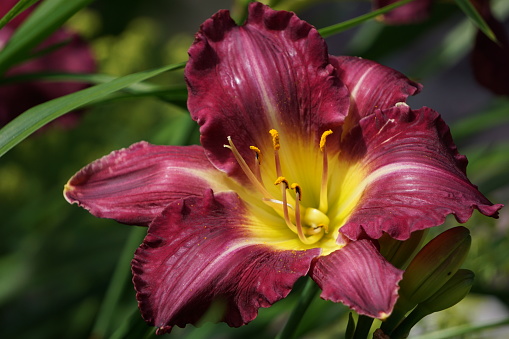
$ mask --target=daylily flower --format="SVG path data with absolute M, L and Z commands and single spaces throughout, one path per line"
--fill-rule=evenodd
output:
M 94 58 L 88 44 L 76 33 L 64 28 L 60 28 L 51 35 L 37 47 L 36 52 L 62 44 L 60 47 L 48 53 L 14 66 L 5 73 L 5 78 L 34 73 L 51 72 L 87 73 L 94 72 L 96 67 Z M 27 109 L 52 99 L 78 91 L 87 87 L 87 84 L 76 82 L 59 82 L 26 81 L 0 85 L 0 127 L 6 124 Z M 0 53 L 15 31 L 19 27 L 32 11 L 32 9 L 27 9 L 0 30 Z M 15 4 L 18 0 L 2 0 L 0 4 L 0 17 L 4 16 Z M 57 119 L 60 124 L 67 126 L 74 124 L 76 120 L 76 115 L 72 114 Z
M 509 76 L 509 64 L 507 60 L 509 60 L 509 39 L 507 30 L 501 22 L 496 19 L 491 10 L 490 4 L 490 0 L 478 0 L 473 2 L 479 12 L 492 30 L 497 39 L 497 43 L 488 38 L 482 31 L 478 30 L 476 36 L 474 47 L 472 51 L 471 60 L 476 80 L 483 86 L 498 95 L 504 95 L 509 96 L 509 83 L 507 80 Z
M 201 126 L 201 146 L 157 146 L 142 142 L 112 153 L 88 165 L 69 180 L 63 192 L 67 200 L 85 207 L 95 216 L 115 219 L 123 223 L 148 226 L 148 234 L 132 260 L 133 279 L 142 316 L 160 334 L 198 321 L 212 303 L 219 302 L 225 307 L 224 322 L 236 327 L 253 321 L 260 307 L 268 307 L 288 294 L 297 278 L 308 275 L 321 287 L 321 298 L 345 304 L 361 314 L 383 319 L 390 314 L 396 301 L 402 271 L 389 264 L 380 254 L 373 242 L 385 233 L 403 241 L 414 231 L 442 224 L 447 214 L 454 214 L 460 222 L 465 222 L 476 208 L 485 215 L 496 216 L 501 205 L 493 205 L 468 180 L 465 174 L 466 159 L 457 152 L 447 126 L 436 112 L 428 108 L 412 110 L 404 102 L 407 96 L 418 92 L 422 87 L 394 70 L 361 58 L 328 56 L 325 42 L 314 28 L 291 12 L 275 11 L 259 3 L 251 3 L 247 23 L 238 27 L 224 9 L 203 23 L 189 52 L 190 58 L 185 71 L 189 92 L 188 106 L 192 116 Z
M 472 3 L 496 36 L 497 42 L 493 41 L 480 30 L 478 28 L 471 56 L 472 69 L 477 82 L 495 94 L 500 95 L 509 95 L 509 83 L 507 79 L 509 75 L 509 39 L 504 25 L 496 19 L 491 10 L 490 0 L 471 0 Z M 394 25 L 400 25 L 418 23 L 426 20 L 430 15 L 432 5 L 435 0 L 415 0 L 409 3 L 388 12 L 380 16 L 380 20 L 387 24 Z M 373 8 L 377 9 L 399 1 L 400 0 L 373 0 Z

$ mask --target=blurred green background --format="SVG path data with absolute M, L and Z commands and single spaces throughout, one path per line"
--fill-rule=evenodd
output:
M 0 159 L 0 338 L 91 338 L 110 337 L 120 326 L 127 326 L 131 337 L 143 338 L 148 331 L 137 312 L 135 294 L 130 281 L 129 262 L 136 247 L 142 241 L 145 229 L 122 225 L 110 220 L 97 219 L 78 207 L 68 205 L 62 196 L 63 185 L 80 168 L 103 155 L 141 140 L 157 144 L 185 144 L 198 142 L 197 128 L 188 116 L 184 99 L 171 104 L 150 96 L 121 95 L 107 102 L 87 107 L 78 125 L 70 130 L 52 126 L 31 136 Z M 401 71 L 424 85 L 423 93 L 409 100 L 412 107 L 429 106 L 439 111 L 450 126 L 460 152 L 470 158 L 469 177 L 491 201 L 509 204 L 509 99 L 492 94 L 478 85 L 473 78 L 469 60 L 475 29 L 452 2 L 436 3 L 431 20 L 421 24 L 392 27 L 373 21 L 327 39 L 331 54 L 356 55 L 372 59 Z M 100 73 L 118 76 L 187 60 L 187 51 L 200 24 L 219 9 L 235 7 L 233 1 L 165 0 L 138 1 L 132 0 L 98 0 L 72 17 L 66 25 L 80 32 L 91 44 L 97 59 Z M 467 224 L 473 235 L 473 246 L 465 267 L 476 272 L 476 282 L 470 296 L 455 307 L 425 319 L 413 333 L 418 334 L 464 324 L 479 324 L 509 318 L 509 212 L 505 208 L 497 221 L 476 214 Z M 170 337 L 209 338 L 272 338 L 284 322 L 302 286 L 300 281 L 291 297 L 268 309 L 260 309 L 260 317 L 244 328 L 232 329 L 223 324 L 175 330 Z M 372 6 L 366 1 L 286 1 L 286 9 L 295 10 L 299 16 L 319 28 L 340 22 L 370 11 Z M 342 337 L 345 329 L 347 308 L 317 299 L 313 303 L 298 331 L 299 337 L 320 338 Z M 162 75 L 149 81 L 169 87 L 184 88 L 182 70 Z M 493 330 L 465 334 L 463 338 L 504 338 L 509 336 L 509 328 L 499 327 Z M 508 25 L 509 1 L 493 1 L 499 19 Z M 117 277 L 109 296 L 118 294 L 118 304 L 110 311 L 104 299 L 115 271 Z M 456 223 L 450 219 L 447 224 L 434 230 L 435 234 Z M 98 322 L 98 314 L 108 314 L 107 323 Z

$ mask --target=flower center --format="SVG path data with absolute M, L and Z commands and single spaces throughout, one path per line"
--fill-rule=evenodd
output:
M 261 150 L 255 146 L 249 146 L 255 156 L 255 164 L 253 169 L 250 168 L 234 144 L 230 136 L 228 138 L 228 145 L 223 145 L 232 151 L 238 163 L 255 190 L 261 194 L 263 202 L 271 208 L 284 219 L 286 225 L 292 232 L 296 234 L 302 243 L 307 244 L 313 244 L 319 241 L 323 236 L 329 232 L 329 225 L 330 221 L 327 215 L 328 209 L 327 193 L 328 175 L 328 161 L 326 147 L 326 139 L 328 135 L 333 134 L 331 130 L 326 131 L 322 134 L 319 146 L 322 156 L 322 174 L 320 192 L 320 197 L 318 207 L 307 207 L 302 205 L 302 187 L 297 183 L 289 184 L 282 170 L 281 162 L 279 153 L 281 147 L 279 139 L 279 134 L 274 128 L 269 131 L 272 138 L 272 144 L 274 153 L 275 177 L 274 185 L 280 186 L 280 195 L 277 199 L 265 186 L 261 172 L 262 156 Z M 287 193 L 288 189 L 293 191 L 294 195 Z

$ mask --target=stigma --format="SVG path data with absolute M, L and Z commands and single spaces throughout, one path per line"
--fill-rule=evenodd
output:
M 261 173 L 262 159 L 266 159 L 265 154 L 262 158 L 262 150 L 256 146 L 250 146 L 254 159 L 251 168 L 247 163 L 234 144 L 231 137 L 227 137 L 228 143 L 225 147 L 231 150 L 237 162 L 251 184 L 251 186 L 265 204 L 271 207 L 284 221 L 288 229 L 292 231 L 302 243 L 309 245 L 317 243 L 329 232 L 330 219 L 327 215 L 328 209 L 327 195 L 328 173 L 328 163 L 326 147 L 326 138 L 333 132 L 330 130 L 323 132 L 319 143 L 315 149 L 322 154 L 322 172 L 319 203 L 315 206 L 306 206 L 302 205 L 303 188 L 296 182 L 290 183 L 284 175 L 280 154 L 285 148 L 281 145 L 278 131 L 272 128 L 269 132 L 271 138 L 275 173 Z M 263 180 L 274 176 L 273 184 L 279 187 L 279 194 L 273 195 L 274 189 L 267 189 Z

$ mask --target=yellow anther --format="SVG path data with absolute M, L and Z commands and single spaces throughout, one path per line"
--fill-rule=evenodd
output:
M 278 131 L 274 129 L 272 129 L 268 132 L 271 134 L 272 138 L 272 139 L 274 150 L 279 150 L 280 146 L 279 135 Z
M 285 188 L 288 188 L 289 186 L 288 182 L 285 177 L 281 176 L 279 177 L 278 177 L 274 183 L 274 185 L 278 185 L 282 183 L 285 183 Z
M 323 133 L 321 137 L 319 147 L 320 145 L 320 150 L 323 152 L 325 148 L 326 140 L 327 136 L 333 134 L 332 130 L 328 130 L 324 132 Z
M 299 185 L 296 183 L 291 183 L 293 184 L 289 187 L 293 190 L 295 190 L 296 194 L 298 194 L 298 200 L 301 201 L 302 199 L 302 191 L 300 185 Z
M 260 149 L 258 147 L 254 146 L 250 146 L 250 149 L 253 150 L 256 154 L 256 158 L 258 162 L 258 164 L 262 165 L 261 164 L 262 158 L 262 154 Z

